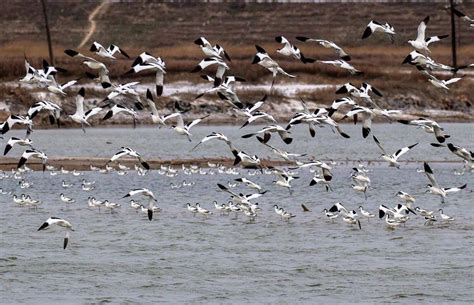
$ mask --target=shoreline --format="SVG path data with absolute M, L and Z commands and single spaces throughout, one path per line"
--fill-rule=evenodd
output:
M 62 168 L 67 170 L 92 171 L 90 165 L 104 170 L 109 158 L 103 157 L 72 157 L 54 157 L 48 158 L 47 165 L 54 166 L 58 171 Z M 172 159 L 166 159 L 152 158 L 145 160 L 150 166 L 152 170 L 159 170 L 161 166 L 170 166 L 179 167 L 184 165 L 188 167 L 192 165 L 204 168 L 210 168 L 209 163 L 218 165 L 222 165 L 226 167 L 233 167 L 234 159 L 221 157 L 216 158 Z M 18 158 L 5 157 L 0 159 L 0 170 L 5 171 L 17 170 Z M 324 162 L 330 162 L 345 163 L 345 165 L 362 163 L 371 164 L 384 163 L 383 160 L 366 159 L 368 160 L 332 159 L 334 160 L 318 160 Z M 296 162 L 291 162 L 280 160 L 266 159 L 262 159 L 262 167 L 269 167 L 296 166 Z M 463 161 L 451 160 L 407 160 L 402 162 L 413 164 L 425 162 L 436 163 L 463 164 Z M 133 170 L 133 166 L 138 162 L 134 159 L 121 159 L 121 161 L 108 164 L 116 170 L 118 164 L 124 165 Z M 26 166 L 35 171 L 42 171 L 42 163 L 38 160 L 32 160 L 27 162 Z M 235 167 L 242 168 L 240 166 Z

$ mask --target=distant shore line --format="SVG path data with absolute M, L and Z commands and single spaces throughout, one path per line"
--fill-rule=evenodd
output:
M 53 157 L 48 159 L 47 165 L 54 166 L 56 170 L 64 169 L 68 170 L 91 171 L 91 166 L 97 168 L 104 169 L 107 164 L 114 169 L 118 169 L 118 164 L 124 165 L 132 169 L 137 162 L 133 159 L 124 159 L 119 162 L 110 163 L 108 164 L 109 158 L 101 157 Z M 180 167 L 184 165 L 185 167 L 196 166 L 203 168 L 209 168 L 213 166 L 218 166 L 233 167 L 234 159 L 226 158 L 204 158 L 182 159 L 164 159 L 152 158 L 146 160 L 152 170 L 159 170 L 161 166 L 165 166 Z M 345 163 L 346 165 L 360 163 L 369 164 L 383 164 L 384 160 L 376 160 L 370 159 L 368 160 L 336 159 L 330 160 L 319 160 L 325 162 L 335 162 L 339 164 Z M 17 169 L 18 159 L 10 157 L 5 157 L 0 159 L 0 170 L 9 171 Z M 295 166 L 295 168 L 297 163 L 280 160 L 274 160 L 262 159 L 262 165 L 264 168 L 268 167 Z M 462 164 L 462 161 L 448 160 L 408 160 L 401 163 L 420 163 L 424 162 L 435 163 L 441 163 Z M 31 160 L 25 165 L 29 168 L 36 171 L 40 171 L 43 169 L 41 161 Z

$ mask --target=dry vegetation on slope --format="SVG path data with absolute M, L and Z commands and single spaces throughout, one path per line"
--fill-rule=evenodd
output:
M 188 3 L 166 4 L 137 2 L 108 4 L 95 18 L 97 29 L 91 38 L 105 44 L 113 42 L 121 46 L 131 55 L 136 55 L 145 50 L 162 57 L 167 65 L 167 82 L 186 80 L 193 82 L 203 82 L 197 75 L 188 73 L 203 56 L 200 49 L 191 42 L 201 35 L 224 46 L 233 59 L 231 66 L 233 74 L 244 76 L 250 83 L 270 82 L 270 74 L 261 67 L 250 64 L 257 43 L 261 45 L 287 70 L 297 75 L 297 79 L 277 81 L 290 83 L 299 82 L 322 84 L 341 84 L 350 80 L 357 84 L 363 81 L 370 82 L 384 93 L 382 105 L 413 110 L 431 108 L 461 111 L 471 115 L 473 77 L 468 75 L 448 93 L 432 87 L 419 73 L 406 73 L 413 68 L 400 65 L 403 59 L 411 50 L 406 41 L 414 37 L 419 22 L 427 15 L 431 16 L 427 35 L 450 34 L 449 15 L 442 4 L 305 4 L 193 4 Z M 6 81 L 18 80 L 24 73 L 23 52 L 34 64 L 39 65 L 42 58 L 48 58 L 40 2 L 29 3 L 20 2 L 4 3 L 0 22 L 0 78 Z M 51 2 L 48 6 L 52 36 L 56 58 L 56 64 L 71 71 L 61 79 L 82 77 L 85 70 L 77 61 L 65 56 L 62 51 L 67 48 L 75 48 L 86 34 L 89 27 L 88 16 L 99 3 Z M 284 35 L 296 43 L 294 36 L 302 35 L 333 40 L 345 48 L 352 56 L 352 64 L 366 72 L 362 77 L 354 77 L 342 71 L 316 63 L 305 65 L 279 55 L 274 51 L 280 46 L 272 39 L 278 35 Z M 457 57 L 460 64 L 474 63 L 474 29 L 459 20 L 458 25 L 460 46 Z M 360 36 L 370 19 L 390 22 L 398 33 L 397 42 L 393 45 L 383 37 L 374 37 L 361 41 Z M 0 88 L 0 99 L 12 103 L 20 100 L 26 104 L 31 104 L 28 93 L 22 89 Z M 334 59 L 334 52 L 309 44 L 297 43 L 306 55 L 319 59 Z M 431 56 L 440 62 L 450 64 L 450 44 L 447 40 L 432 47 Z M 335 96 L 332 89 L 305 93 L 304 98 L 320 104 L 329 103 Z M 111 75 L 118 81 L 131 64 L 131 60 L 120 60 L 110 64 Z M 474 16 L 474 4 L 464 4 L 462 9 Z M 151 75 L 143 74 L 135 78 L 147 82 L 154 80 Z M 282 94 L 277 94 L 272 101 L 287 101 Z M 181 99 L 192 99 L 191 95 L 182 95 Z M 81 51 L 87 53 L 89 42 Z M 165 98 L 162 104 L 166 105 L 169 99 Z M 94 93 L 100 98 L 100 90 Z

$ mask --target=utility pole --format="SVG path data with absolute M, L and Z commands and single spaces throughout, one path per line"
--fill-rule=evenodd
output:
M 54 65 L 54 57 L 52 47 L 50 31 L 49 27 L 47 11 L 46 6 L 46 0 L 41 0 L 42 8 L 45 21 L 45 26 L 46 30 L 48 47 L 49 53 L 50 64 L 53 65 Z
M 455 23 L 454 4 L 454 0 L 450 0 L 450 4 L 451 22 L 451 34 L 452 54 L 452 65 L 453 67 L 457 67 L 456 45 L 456 30 Z

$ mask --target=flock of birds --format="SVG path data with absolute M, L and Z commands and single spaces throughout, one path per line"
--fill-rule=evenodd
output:
M 335 92 L 346 96 L 337 99 L 328 107 L 310 110 L 302 100 L 302 110 L 295 113 L 286 126 L 281 126 L 272 115 L 260 109 L 267 103 L 267 95 L 254 102 L 242 102 L 234 89 L 234 83 L 246 81 L 240 77 L 229 74 L 231 58 L 220 44 L 213 45 L 202 36 L 193 42 L 201 48 L 205 56 L 191 72 L 196 73 L 215 69 L 213 74 L 207 73 L 200 76 L 212 84 L 208 90 L 199 94 L 196 99 L 206 95 L 215 94 L 232 109 L 246 119 L 240 129 L 257 122 L 268 124 L 256 132 L 243 134 L 242 138 L 255 138 L 277 156 L 288 163 L 290 167 L 282 168 L 264 166 L 258 156 L 249 154 L 235 146 L 227 136 L 218 132 L 213 132 L 199 141 L 192 150 L 209 141 L 219 140 L 228 146 L 234 160 L 233 167 L 211 165 L 220 173 L 239 174 L 234 167 L 239 166 L 275 176 L 274 185 L 285 188 L 292 194 L 292 184 L 300 170 L 309 169 L 314 175 L 308 185 L 321 185 L 328 191 L 332 190 L 332 163 L 319 160 L 302 160 L 307 155 L 288 152 L 269 143 L 272 134 L 277 134 L 285 145 L 290 145 L 293 141 L 291 130 L 295 125 L 307 125 L 311 137 L 315 137 L 317 127 L 327 126 L 344 138 L 351 137 L 341 129 L 339 122 L 348 117 L 355 122 L 362 121 L 362 135 L 365 139 L 372 133 L 372 119 L 379 117 L 420 128 L 433 136 L 437 141 L 432 146 L 446 148 L 462 160 L 467 171 L 474 170 L 474 153 L 458 145 L 444 142 L 450 137 L 438 123 L 426 117 L 409 120 L 400 120 L 401 110 L 383 109 L 377 105 L 376 98 L 383 95 L 378 89 L 365 82 L 359 87 L 349 82 L 341 86 Z M 138 112 L 148 107 L 153 124 L 172 128 L 177 134 L 192 141 L 191 129 L 209 116 L 204 116 L 186 123 L 183 117 L 185 113 L 177 102 L 173 113 L 163 115 L 157 110 L 155 99 L 162 95 L 166 70 L 165 61 L 146 52 L 139 54 L 125 74 L 130 74 L 151 71 L 155 72 L 155 87 L 143 96 L 135 88 L 140 82 L 118 83 L 111 81 L 105 60 L 115 61 L 117 54 L 127 58 L 131 57 L 121 48 L 113 43 L 107 48 L 95 41 L 89 50 L 97 57 L 88 56 L 71 49 L 65 50 L 65 54 L 76 59 L 88 68 L 87 77 L 99 83 L 106 93 L 104 99 L 92 108 L 85 107 L 85 88 L 80 88 L 75 97 L 76 112 L 65 117 L 80 125 L 85 134 L 85 126 L 91 126 L 90 119 L 105 111 L 102 121 L 114 118 L 118 114 L 131 116 L 135 125 Z M 20 179 L 19 187 L 27 189 L 28 183 L 22 175 L 29 169 L 25 166 L 30 159 L 38 159 L 42 161 L 44 171 L 48 169 L 55 175 L 55 168 L 47 164 L 48 156 L 33 145 L 30 135 L 33 130 L 33 119 L 41 112 L 48 112 L 51 123 L 60 124 L 62 107 L 49 100 L 34 102 L 25 115 L 11 115 L 0 126 L 3 136 L 16 125 L 23 125 L 27 129 L 25 138 L 12 137 L 7 141 L 4 151 L 5 156 L 16 146 L 26 147 L 18 163 L 14 177 Z M 455 72 L 474 66 L 453 67 L 439 63 L 428 56 L 430 45 L 447 37 L 443 35 L 426 37 L 425 33 L 430 19 L 428 15 L 419 23 L 416 40 L 407 41 L 414 49 L 402 62 L 413 65 L 427 77 L 429 82 L 440 89 L 449 90 L 448 86 L 463 79 L 459 76 L 442 81 L 433 75 L 433 71 Z M 265 195 L 263 187 L 247 177 L 241 177 L 226 185 L 219 183 L 216 188 L 230 195 L 228 203 L 213 202 L 216 211 L 221 214 L 242 213 L 254 222 L 261 210 L 254 200 Z M 275 52 L 284 56 L 292 57 L 306 64 L 317 63 L 333 65 L 346 70 L 351 74 L 359 75 L 363 72 L 350 64 L 351 57 L 345 50 L 332 41 L 298 36 L 296 40 L 307 43 L 316 43 L 325 48 L 335 49 L 338 59 L 321 61 L 304 56 L 300 49 L 283 36 L 279 36 L 274 39 L 283 46 Z M 61 84 L 55 78 L 65 70 L 54 66 L 44 60 L 42 69 L 33 67 L 25 57 L 26 74 L 19 82 L 36 85 L 65 100 L 79 80 L 71 80 Z M 400 190 L 397 194 L 403 202 L 391 207 L 380 205 L 378 214 L 391 229 L 407 222 L 410 214 L 424 216 L 427 225 L 438 220 L 434 212 L 414 207 L 415 197 Z M 143 211 L 150 221 L 162 210 L 157 206 L 158 198 L 147 188 L 129 190 L 122 198 L 140 197 L 148 202 L 144 205 L 134 199 L 130 201 L 131 208 Z M 341 202 L 323 210 L 326 217 L 331 220 L 338 218 L 351 225 L 356 224 L 361 228 L 360 217 L 370 218 L 376 216 L 360 206 L 358 212 L 345 207 Z M 106 173 L 114 171 L 110 164 L 126 158 L 135 160 L 137 173 L 145 176 L 151 167 L 139 152 L 129 147 L 122 147 L 110 158 L 104 169 L 92 168 Z M 258 44 L 251 64 L 258 64 L 272 73 L 271 93 L 277 75 L 292 78 L 296 77 L 288 73 Z M 426 192 L 438 195 L 444 204 L 447 195 L 465 189 L 467 184 L 457 187 L 440 187 L 429 164 L 425 162 L 423 170 L 429 181 Z M 389 166 L 400 168 L 399 158 L 416 147 L 418 143 L 410 143 L 393 153 L 387 152 L 378 137 L 372 135 L 373 142 L 380 148 L 382 158 Z M 372 185 L 366 167 L 354 167 L 351 175 L 353 191 L 366 195 Z M 371 20 L 360 38 L 367 39 L 376 34 L 387 35 L 393 44 L 396 34 L 395 29 L 388 23 L 384 24 Z M 50 216 L 39 228 L 39 232 L 55 225 L 68 230 L 73 230 L 73 226 L 68 220 Z M 101 201 L 92 196 L 87 200 L 90 208 L 107 208 L 113 212 L 120 204 L 105 200 Z M 2 190 L 1 194 L 11 194 L 16 204 L 37 207 L 41 202 L 23 194 L 19 196 Z M 187 203 L 186 207 L 192 214 L 201 214 L 207 217 L 214 213 L 198 204 Z M 289 221 L 296 215 L 275 204 L 273 211 L 284 220 Z M 245 194 L 232 190 L 238 184 L 244 185 L 256 192 Z M 169 176 L 176 174 L 176 170 L 171 167 L 161 167 L 158 171 Z M 81 185 L 84 191 L 94 190 L 94 183 L 83 179 Z M 182 168 L 187 174 L 205 172 L 201 167 Z M 454 220 L 440 209 L 440 219 L 445 222 Z M 76 202 L 62 193 L 59 197 L 65 203 Z M 473 20 L 459 12 L 459 16 L 474 26 Z M 184 181 L 179 185 L 170 185 L 171 188 L 179 188 L 191 184 Z M 119 164 L 118 173 L 123 173 L 127 167 Z M 68 245 L 69 231 L 64 240 L 64 248 Z M 69 188 L 69 184 L 63 181 L 62 188 Z M 1 180 L 9 177 L 6 173 L 2 173 Z M 175 125 L 168 125 L 168 121 L 175 121 Z M 122 103 L 131 101 L 131 107 Z M 303 211 L 310 211 L 302 204 Z M 336 120 L 336 113 L 342 118 Z M 82 174 L 73 170 L 74 175 Z

